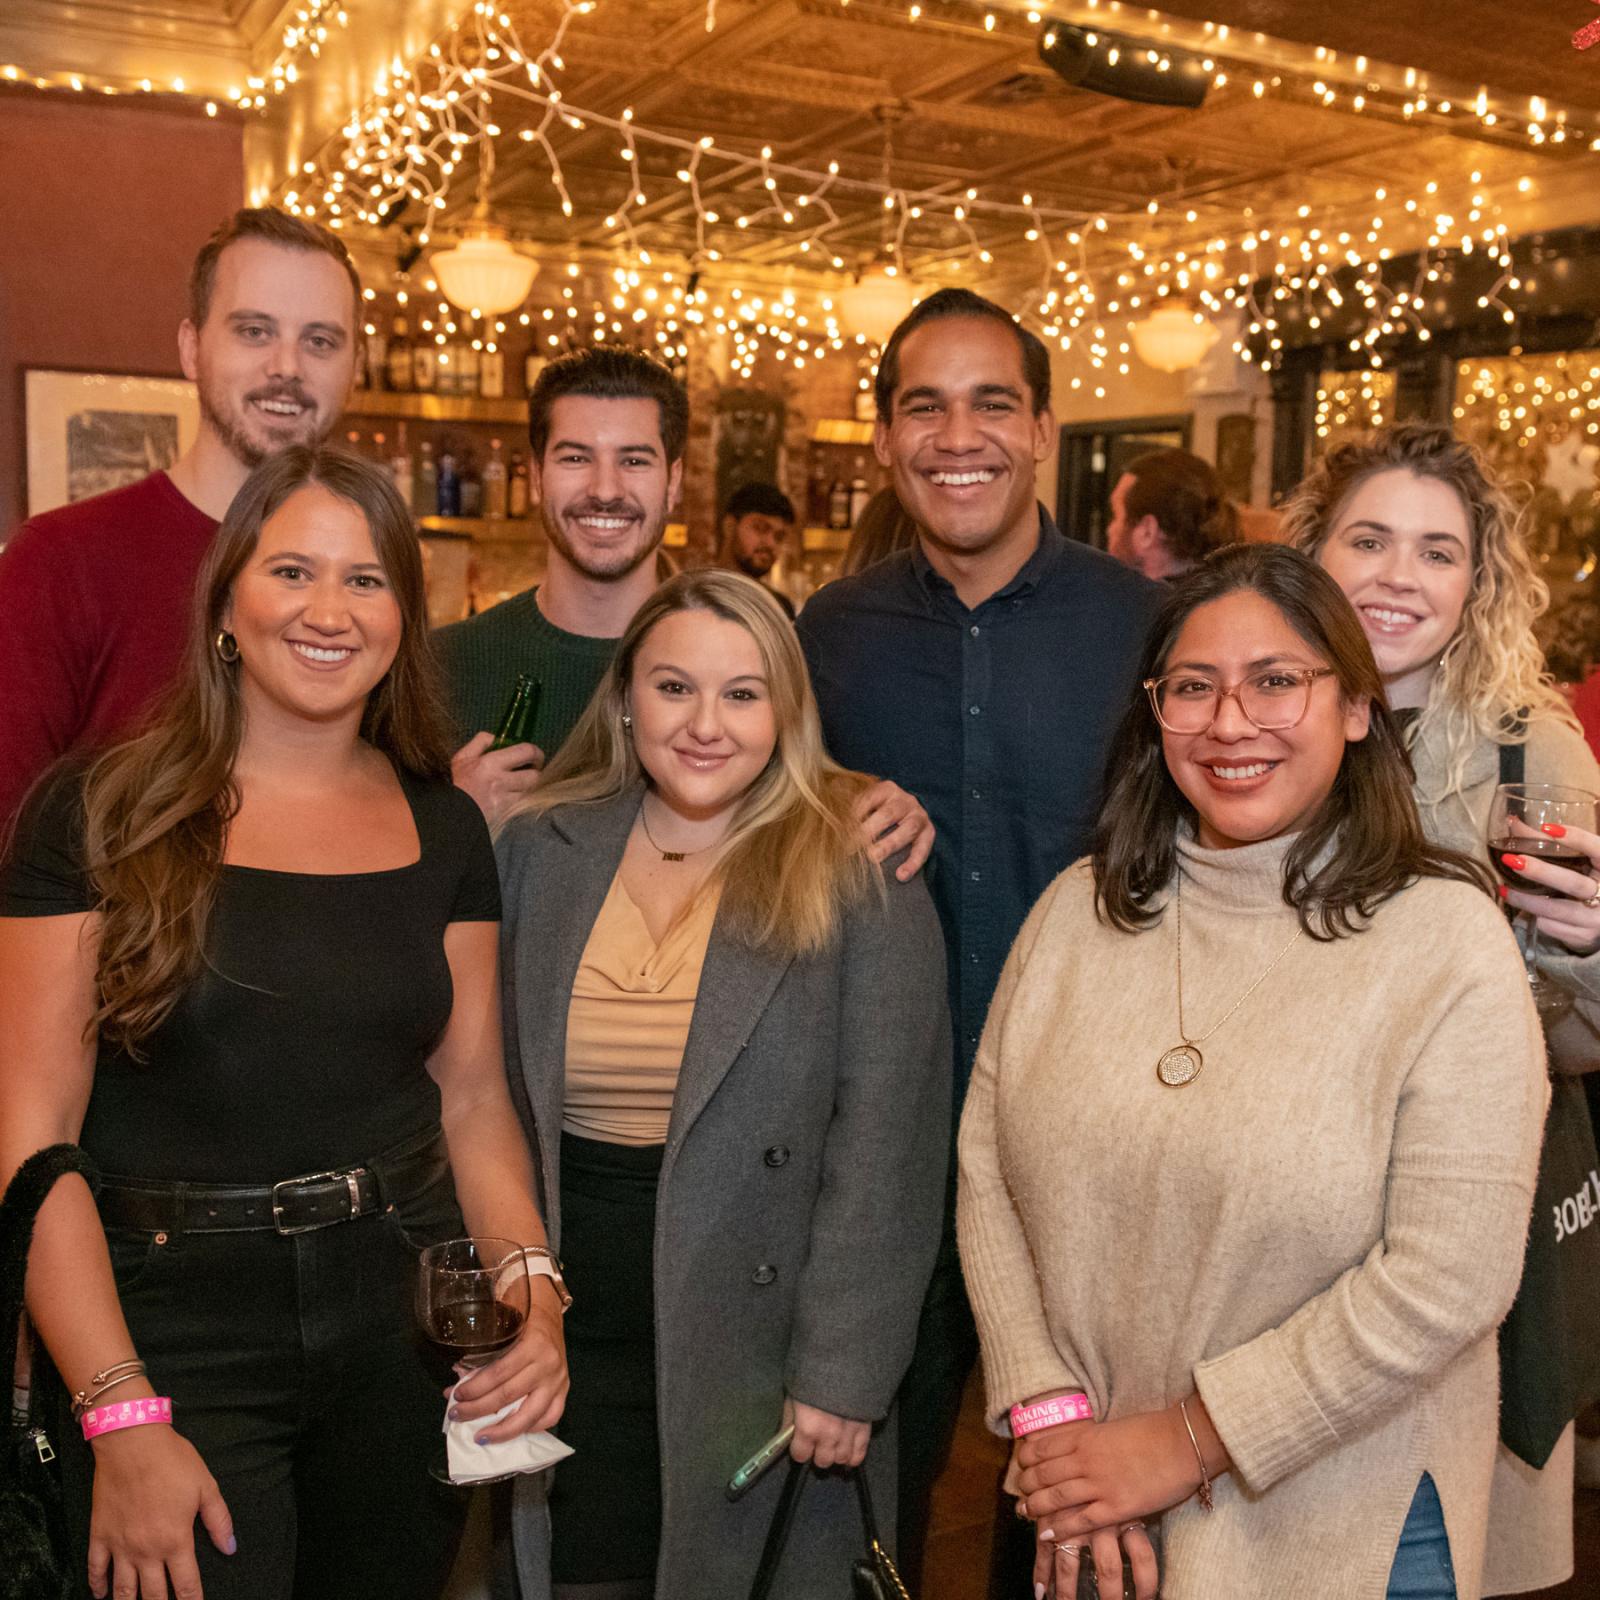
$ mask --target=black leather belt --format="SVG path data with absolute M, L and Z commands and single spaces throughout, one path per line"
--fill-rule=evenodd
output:
M 206 1186 L 105 1175 L 96 1196 L 103 1226 L 173 1234 L 273 1230 L 284 1236 L 307 1232 L 378 1212 L 415 1196 L 437 1181 L 449 1166 L 443 1133 L 435 1128 L 420 1140 L 414 1138 L 366 1164 L 292 1177 L 264 1187 Z

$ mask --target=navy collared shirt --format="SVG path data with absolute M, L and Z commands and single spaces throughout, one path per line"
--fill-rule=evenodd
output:
M 1134 692 L 1139 658 L 1163 589 L 1105 554 L 1063 537 L 1041 506 L 1041 539 L 1036 551 L 1007 586 L 969 610 L 916 546 L 819 591 L 802 611 L 798 625 L 831 754 L 844 765 L 895 782 L 921 800 L 938 830 L 929 877 L 947 943 L 959 1103 L 1004 960 L 1032 904 L 1060 871 L 1091 848 L 1109 742 Z

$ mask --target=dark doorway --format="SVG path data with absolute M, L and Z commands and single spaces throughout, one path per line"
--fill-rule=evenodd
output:
M 1105 547 L 1105 533 L 1110 517 L 1110 495 L 1129 461 L 1149 450 L 1161 448 L 1188 448 L 1193 418 L 1186 414 L 1066 425 L 1061 428 L 1056 519 L 1063 532 L 1101 549 Z

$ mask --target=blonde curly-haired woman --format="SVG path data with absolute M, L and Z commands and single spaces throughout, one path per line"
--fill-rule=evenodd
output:
M 1511 494 L 1479 452 L 1441 427 L 1403 423 L 1331 450 L 1285 506 L 1285 536 L 1330 572 L 1355 606 L 1384 679 L 1391 707 L 1406 726 L 1422 822 L 1433 841 L 1487 859 L 1487 820 L 1497 786 L 1506 779 L 1600 792 L 1600 769 L 1562 695 L 1546 676 L 1533 625 L 1550 600 L 1547 586 L 1534 570 Z M 1569 1425 L 1540 1471 L 1502 1446 L 1497 1461 L 1484 1592 L 1517 1593 L 1558 1584 L 1572 1574 L 1573 1432 Z M 1600 1043 L 1586 1019 L 1600 1014 L 1600 915 L 1591 878 L 1528 858 L 1523 874 L 1541 894 L 1501 889 L 1506 904 L 1535 915 L 1540 933 L 1538 967 L 1578 1001 L 1573 1014 L 1549 1031 L 1557 1062 L 1569 1051 L 1600 1057 Z M 1570 828 L 1567 838 L 1600 868 L 1600 836 Z

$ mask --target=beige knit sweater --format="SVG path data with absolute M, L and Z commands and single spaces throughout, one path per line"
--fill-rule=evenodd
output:
M 1422 1473 L 1432 1473 L 1441 1495 L 1462 1600 L 1478 1597 L 1498 1408 L 1495 1330 L 1517 1286 L 1547 1094 L 1541 1040 L 1512 939 L 1492 901 L 1467 885 L 1427 879 L 1386 903 L 1364 933 L 1328 943 L 1302 938 L 1258 992 L 1204 1045 L 1205 1069 L 1189 1087 L 1168 1089 L 1154 1075 L 1158 1055 L 1177 1042 L 1174 917 L 1132 936 L 1096 920 L 1088 863 L 1077 863 L 1046 891 L 1015 943 L 991 1008 L 962 1122 L 959 1224 L 963 1263 L 983 1345 L 991 1427 L 1020 1399 L 1063 1386 L 1083 1387 L 1102 1418 L 1166 1407 L 1197 1387 L 1234 1462 L 1208 1517 L 1192 1499 L 1163 1518 L 1163 1594 L 1169 1600 L 1381 1600 L 1404 1518 Z M 1285 839 L 1225 852 L 1182 844 L 1185 1004 L 1191 1033 L 1208 1028 L 1280 950 L 1295 924 L 1280 895 Z
M 1573 1572 L 1573 1432 L 1569 1426 L 1543 1469 L 1535 1471 L 1503 1446 L 1498 1448 L 1492 1488 L 1484 1592 L 1494 1596 L 1547 1588 L 1565 1581 Z M 1456 786 L 1452 788 L 1442 739 L 1430 732 L 1412 750 L 1420 812 L 1429 837 L 1487 860 L 1487 818 L 1499 778 L 1499 751 L 1494 741 L 1484 739 L 1471 753 Z M 1551 783 L 1600 792 L 1600 767 L 1578 727 L 1554 715 L 1542 714 L 1531 720 L 1524 751 L 1524 780 L 1530 783 Z M 1545 939 L 1543 968 L 1578 996 L 1593 1024 L 1600 1023 L 1600 954 L 1580 957 Z

